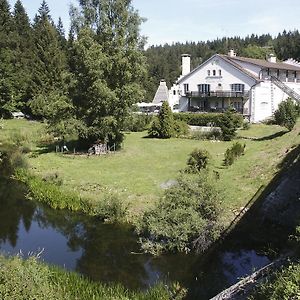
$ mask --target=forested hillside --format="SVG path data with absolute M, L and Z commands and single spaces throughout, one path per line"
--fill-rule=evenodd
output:
M 230 49 L 234 49 L 239 56 L 265 59 L 266 55 L 273 52 L 280 60 L 285 60 L 289 58 L 300 60 L 300 35 L 298 30 L 292 31 L 284 31 L 274 38 L 270 34 L 257 35 L 253 34 L 244 38 L 238 37 L 229 38 L 225 37 L 217 40 L 202 42 L 197 42 L 175 43 L 171 45 L 166 44 L 162 46 L 150 46 L 145 52 L 148 63 L 148 79 L 144 86 L 147 92 L 147 101 L 152 101 L 160 79 L 165 79 L 169 88 L 176 80 L 181 72 L 181 54 L 187 53 L 191 55 L 192 69 L 207 59 L 212 55 L 216 53 L 223 54 L 227 54 Z

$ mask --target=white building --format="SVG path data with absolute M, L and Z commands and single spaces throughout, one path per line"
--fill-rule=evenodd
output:
M 246 117 L 252 122 L 259 122 L 271 116 L 277 108 L 279 103 L 290 97 L 300 102 L 300 64 L 294 60 L 290 59 L 283 62 L 277 62 L 276 57 L 272 55 L 266 60 L 246 58 L 237 56 L 232 49 L 227 55 L 216 54 L 190 72 L 190 56 L 186 54 L 182 55 L 182 73 L 177 82 L 171 88 L 169 92 L 169 103 L 171 107 L 179 106 L 179 111 L 192 111 L 221 112 L 232 106 Z

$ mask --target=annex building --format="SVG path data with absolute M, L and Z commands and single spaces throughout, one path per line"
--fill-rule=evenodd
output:
M 182 54 L 182 73 L 176 82 L 169 91 L 168 101 L 173 110 L 197 112 L 224 112 L 229 106 L 233 107 L 252 122 L 259 122 L 271 116 L 278 107 L 278 104 L 290 97 L 300 102 L 300 63 L 292 59 L 279 63 L 274 55 L 270 55 L 267 60 L 238 57 L 232 49 L 227 55 L 216 54 L 191 71 L 190 64 L 191 59 L 189 54 Z

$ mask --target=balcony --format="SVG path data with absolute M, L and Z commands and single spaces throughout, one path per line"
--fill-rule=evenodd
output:
M 189 98 L 237 98 L 248 97 L 249 95 L 249 91 L 240 92 L 238 91 L 213 91 L 204 93 L 197 91 L 189 91 L 184 95 Z

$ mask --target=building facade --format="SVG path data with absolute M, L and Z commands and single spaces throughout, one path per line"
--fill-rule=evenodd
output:
M 186 54 L 182 55 L 182 73 L 176 82 L 169 91 L 169 103 L 172 108 L 177 108 L 181 111 L 202 112 L 223 112 L 229 107 L 233 107 L 252 122 L 259 122 L 271 116 L 278 107 L 278 104 L 290 97 L 300 102 L 300 64 L 294 60 L 290 59 L 284 62 L 277 62 L 276 57 L 271 55 L 267 60 L 255 59 L 236 56 L 232 49 L 227 55 L 216 54 L 190 72 L 190 56 Z

